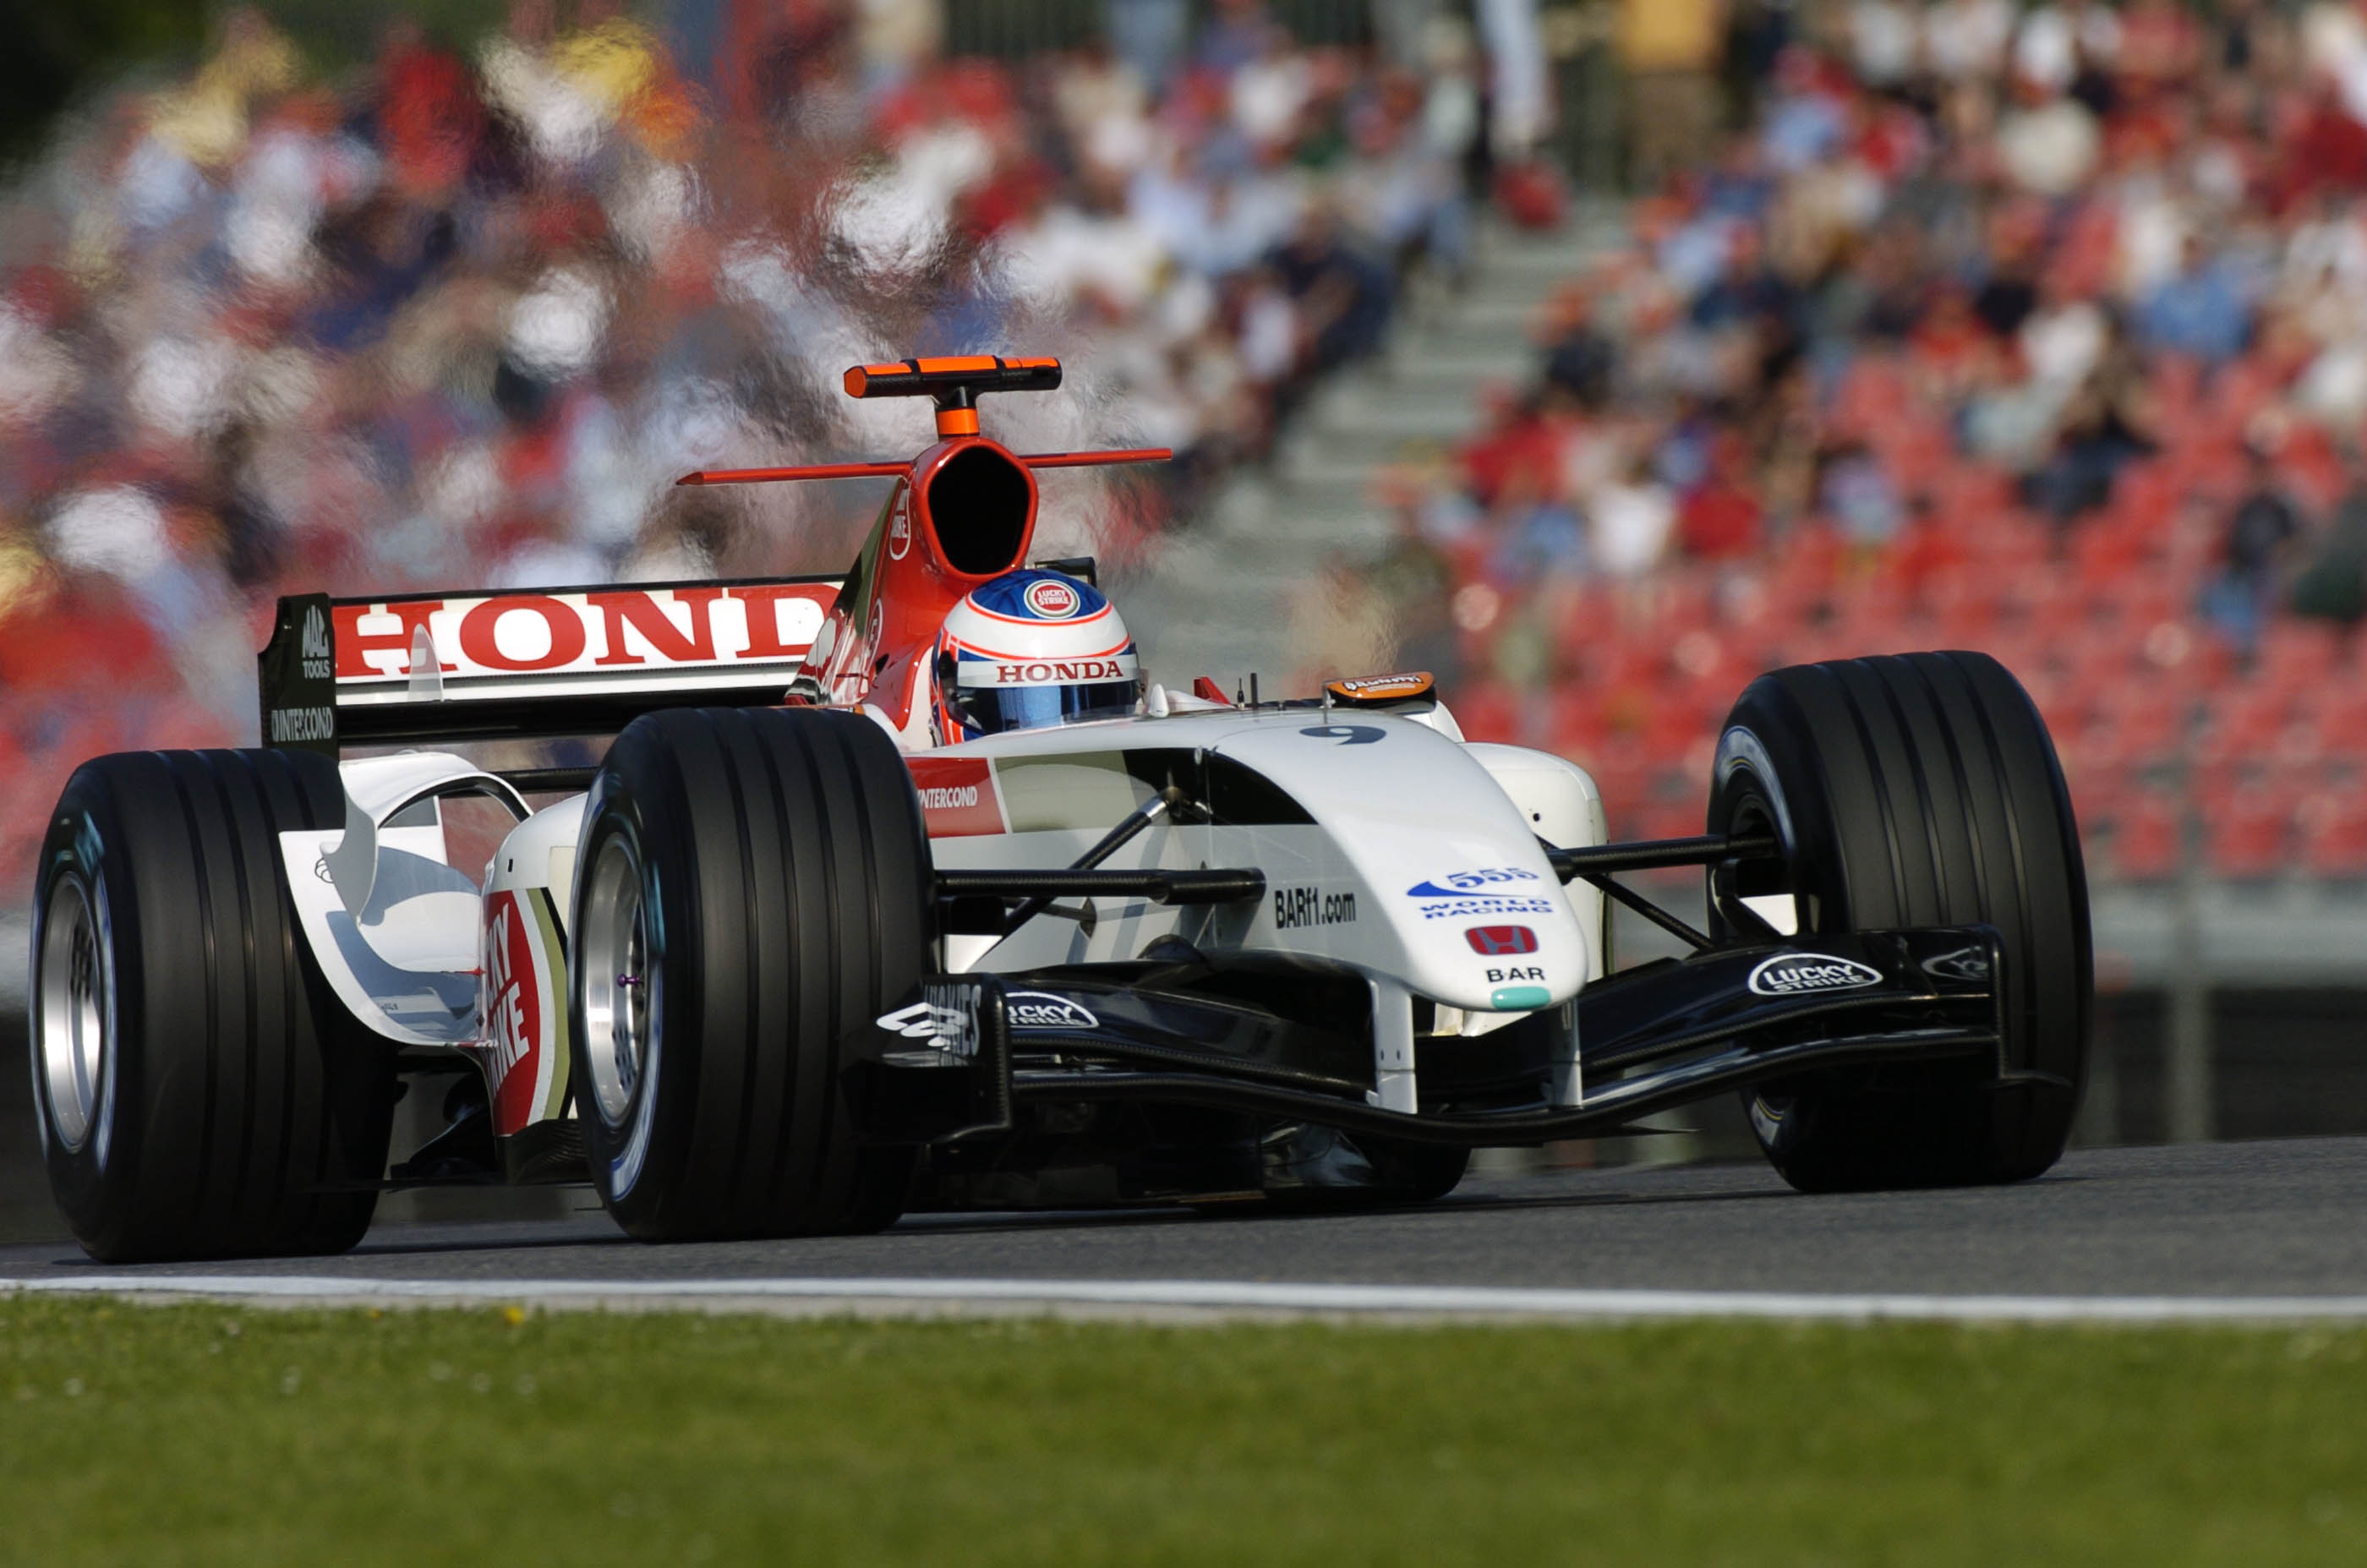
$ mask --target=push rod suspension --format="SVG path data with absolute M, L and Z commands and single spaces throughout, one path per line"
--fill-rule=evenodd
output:
M 1712 939 L 1679 918 L 1663 909 L 1640 894 L 1617 882 L 1606 873 L 1582 872 L 1580 876 L 1649 921 L 1698 951 L 1713 946 Z
M 1098 866 L 1172 808 L 1173 803 L 1162 793 L 1128 814 L 1068 869 L 1071 871 L 1090 870 Z M 1054 894 L 1028 897 L 1014 909 L 1004 922 L 1002 934 L 1007 938 L 1048 908 Z
M 1758 859 L 1780 855 L 1781 844 L 1772 835 L 1732 836 L 1718 834 L 1576 848 L 1549 848 L 1547 857 L 1556 873 L 1565 883 L 1580 875 L 1708 864 L 1729 859 Z
M 1693 865 L 1707 865 L 1728 860 L 1764 858 L 1781 854 L 1780 841 L 1771 835 L 1735 836 L 1716 834 L 1675 839 L 1573 848 L 1546 846 L 1549 864 L 1563 883 L 1581 878 L 1696 951 L 1713 946 L 1712 938 L 1612 878 L 1614 873 Z
M 1049 870 L 1016 870 L 941 871 L 936 874 L 936 890 L 939 897 L 980 897 L 1047 900 L 1063 897 L 1138 897 L 1168 904 L 1221 903 L 1256 897 L 1265 889 L 1264 874 L 1255 869 L 1161 870 L 1053 869 Z

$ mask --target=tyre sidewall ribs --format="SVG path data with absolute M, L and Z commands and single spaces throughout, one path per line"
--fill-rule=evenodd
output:
M 1816 1190 L 2010 1181 L 2040 1174 L 2061 1155 L 2084 1082 L 2092 1025 L 2093 961 L 2084 869 L 2067 789 L 2042 718 L 2013 675 L 1985 653 L 1941 652 L 1852 660 L 1779 670 L 1755 680 L 1732 708 L 1719 749 L 1708 818 L 1711 832 L 1773 829 L 1782 840 L 1804 944 L 1819 932 L 1982 924 L 1999 932 L 2003 1045 L 1993 1066 L 1841 1071 L 1767 1087 L 1744 1098 L 1764 1148 L 1788 1181 Z M 1728 931 L 1713 898 L 1713 920 Z
M 281 871 L 280 831 L 333 828 L 344 820 L 344 793 L 327 759 L 271 750 L 124 753 L 92 759 L 72 775 L 52 816 L 37 873 L 30 1029 L 36 1106 L 52 1192 L 76 1237 L 94 1257 L 115 1261 L 341 1251 L 367 1230 L 385 1160 L 395 1088 L 389 1047 L 346 1017 L 304 946 Z M 72 1137 L 47 1065 L 57 1043 L 44 1008 L 57 954 L 50 928 L 78 891 L 96 919 L 106 1046 L 89 1126 Z
M 675 710 L 640 717 L 617 738 L 588 799 L 577 880 L 578 971 L 569 991 L 588 1152 L 604 1201 L 629 1233 L 650 1239 L 794 1235 L 877 1228 L 900 1213 L 913 1151 L 866 1143 L 856 1133 L 844 1078 L 848 1039 L 901 999 L 927 969 L 931 863 L 917 797 L 893 741 L 859 714 L 795 708 Z M 587 1027 L 595 955 L 625 948 L 592 924 L 598 867 L 611 842 L 624 842 L 639 870 L 650 973 L 631 978 L 647 994 L 649 1047 L 629 1106 L 613 1116 L 599 1105 L 591 1053 L 611 1037 Z

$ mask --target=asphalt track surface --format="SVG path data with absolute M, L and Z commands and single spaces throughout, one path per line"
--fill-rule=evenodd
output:
M 1213 1217 L 1178 1209 L 913 1216 L 878 1236 L 653 1247 L 627 1240 L 595 1208 L 558 1220 L 473 1224 L 386 1224 L 343 1258 L 99 1269 L 69 1245 L 0 1247 L 0 1285 L 325 1299 L 530 1300 L 697 1304 L 770 1298 L 817 1311 L 844 1302 L 1049 1305 L 1098 1303 L 1103 1310 L 1542 1312 L 1587 1316 L 1717 1312 L 1863 1315 L 2178 1317 L 2302 1314 L 2367 1317 L 2367 1138 L 2074 1152 L 2044 1179 L 2005 1189 L 1804 1197 L 1759 1165 L 1619 1168 L 1469 1181 L 1433 1205 L 1314 1217 L 1245 1212 Z

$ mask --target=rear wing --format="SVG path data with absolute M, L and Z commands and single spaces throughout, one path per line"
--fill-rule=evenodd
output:
M 676 706 L 765 705 L 779 702 L 819 632 L 844 581 L 835 575 L 343 599 L 322 594 L 281 597 L 272 636 L 257 660 L 262 736 L 265 745 L 336 754 L 340 747 L 613 733 L 643 713 Z

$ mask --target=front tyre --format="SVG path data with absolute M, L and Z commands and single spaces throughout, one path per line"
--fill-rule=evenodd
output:
M 917 796 L 892 741 L 866 717 L 826 709 L 671 710 L 638 718 L 613 743 L 588 798 L 578 863 L 570 1025 L 588 1156 L 601 1198 L 628 1234 L 648 1240 L 791 1235 L 878 1230 L 900 1215 L 915 1160 L 912 1148 L 866 1143 L 857 1135 L 843 1077 L 847 1040 L 900 1000 L 926 970 L 932 863 Z
M 390 1048 L 345 1015 L 305 949 L 281 872 L 279 832 L 335 828 L 345 819 L 336 766 L 325 758 L 269 750 L 110 754 L 87 761 L 71 776 L 52 815 L 37 873 L 30 1016 L 35 1098 L 44 1157 L 57 1205 L 89 1255 L 111 1262 L 345 1251 L 367 1231 L 386 1159 L 395 1085 Z
M 1718 935 L 1749 924 L 1750 897 L 1789 893 L 1802 942 L 1820 933 L 1982 923 L 1999 933 L 2003 1047 L 2000 1063 L 1836 1070 L 1762 1086 L 1743 1100 L 1768 1158 L 1792 1186 L 1810 1191 L 2012 1182 L 2044 1172 L 2063 1153 L 2086 1074 L 2092 1021 L 2093 955 L 2082 857 L 2066 784 L 2044 722 L 2014 676 L 1985 653 L 1942 652 L 1859 659 L 1778 670 L 1754 681 L 1734 705 L 1718 748 L 1708 819 L 1710 832 L 1776 835 L 1784 857 L 1713 873 L 1711 915 Z

